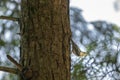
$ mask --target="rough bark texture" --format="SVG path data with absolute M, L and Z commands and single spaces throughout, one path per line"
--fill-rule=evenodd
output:
M 21 32 L 21 53 L 20 57 L 21 57 L 20 61 L 23 66 L 26 67 L 30 67 L 33 71 L 33 75 L 32 80 L 70 80 L 70 36 L 71 34 L 70 29 L 68 7 L 69 1 L 67 0 L 22 0 L 21 11 L 21 19 L 22 23 Z

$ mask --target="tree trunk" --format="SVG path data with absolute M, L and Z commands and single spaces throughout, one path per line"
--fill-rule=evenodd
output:
M 27 78 L 27 75 L 30 75 L 31 80 L 70 80 L 70 36 L 71 36 L 69 20 L 69 10 L 68 5 L 69 7 L 69 1 L 67 0 L 22 0 L 21 5 L 21 47 L 20 62 L 24 67 L 28 69 L 29 68 L 32 72 L 32 74 L 28 73 L 30 74 L 25 73 L 25 74 L 22 73 L 24 78 Z

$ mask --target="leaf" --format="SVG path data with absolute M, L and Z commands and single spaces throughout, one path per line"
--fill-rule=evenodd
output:
M 86 70 L 84 70 L 84 65 L 83 67 L 82 63 L 74 65 L 74 69 L 72 73 L 72 76 L 74 80 L 86 80 L 86 76 L 85 73 L 86 75 Z
M 0 46 L 5 46 L 6 43 L 2 40 L 0 40 Z
M 116 25 L 114 25 L 112 26 L 113 30 L 114 30 L 120 33 L 120 28 Z
M 95 49 L 97 45 L 97 42 L 95 41 L 93 42 L 92 42 L 86 47 L 87 49 L 88 54 L 90 51 Z

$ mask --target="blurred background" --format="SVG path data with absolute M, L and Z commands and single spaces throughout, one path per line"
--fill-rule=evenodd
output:
M 71 65 L 72 63 L 71 70 L 71 80 L 120 80 L 120 37 L 120 0 L 77 0 L 71 0 L 70 3 L 70 18 L 71 24 L 72 38 L 76 43 L 82 51 L 87 53 L 87 57 L 86 55 L 77 56 L 73 54 L 71 56 L 72 60 Z
M 120 80 L 120 58 L 119 60 L 120 54 L 120 4 L 120 0 L 70 0 L 70 19 L 72 35 L 72 38 L 83 52 L 86 52 L 87 55 L 76 56 L 72 52 L 71 57 L 72 60 L 71 65 L 71 80 Z M 19 49 L 20 45 L 20 36 L 21 35 L 15 34 L 20 32 L 20 28 L 18 22 L 6 20 L 0 20 L 0 66 L 16 67 L 6 58 L 6 54 L 10 54 L 13 57 L 18 61 L 19 61 L 19 53 L 20 53 Z M 19 17 L 20 15 L 20 0 L 0 0 L 0 15 L 15 17 Z M 16 75 L 7 73 L 0 71 L 0 80 L 17 80 L 17 76 Z
M 18 61 L 19 61 L 19 54 L 20 50 L 19 52 L 20 42 L 20 36 L 15 33 L 19 33 L 20 31 L 19 25 L 18 22 L 7 20 L 0 19 L 0 66 L 13 67 L 15 67 L 14 64 L 11 63 L 6 57 L 7 54 L 11 55 L 13 57 Z M 19 17 L 20 15 L 20 0 L 0 0 L 0 16 L 4 16 Z M 16 75 L 7 73 L 0 71 L 0 80 L 17 80 L 17 76 Z

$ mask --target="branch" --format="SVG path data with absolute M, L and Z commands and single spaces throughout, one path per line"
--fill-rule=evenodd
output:
M 0 19 L 3 19 L 15 21 L 19 21 L 19 18 L 12 17 L 6 16 L 0 16 Z
M 17 69 L 13 68 L 11 68 L 0 66 L 0 71 L 8 72 L 9 73 L 18 74 L 18 73 Z
M 6 68 L 6 67 L 3 67 L 1 68 L 2 71 L 5 71 L 16 74 L 20 72 L 21 75 L 23 77 L 24 80 L 31 80 L 32 77 L 33 77 L 33 70 L 30 67 L 26 67 L 24 68 L 22 67 L 22 65 L 17 62 L 16 60 L 14 60 L 10 55 L 7 55 L 7 57 L 13 64 L 16 65 L 17 68 L 18 68 L 18 71 L 15 69 L 14 68 Z M 18 71 L 20 71 L 18 72 Z
M 7 55 L 7 58 L 20 70 L 18 71 L 22 71 L 22 66 L 9 55 Z

